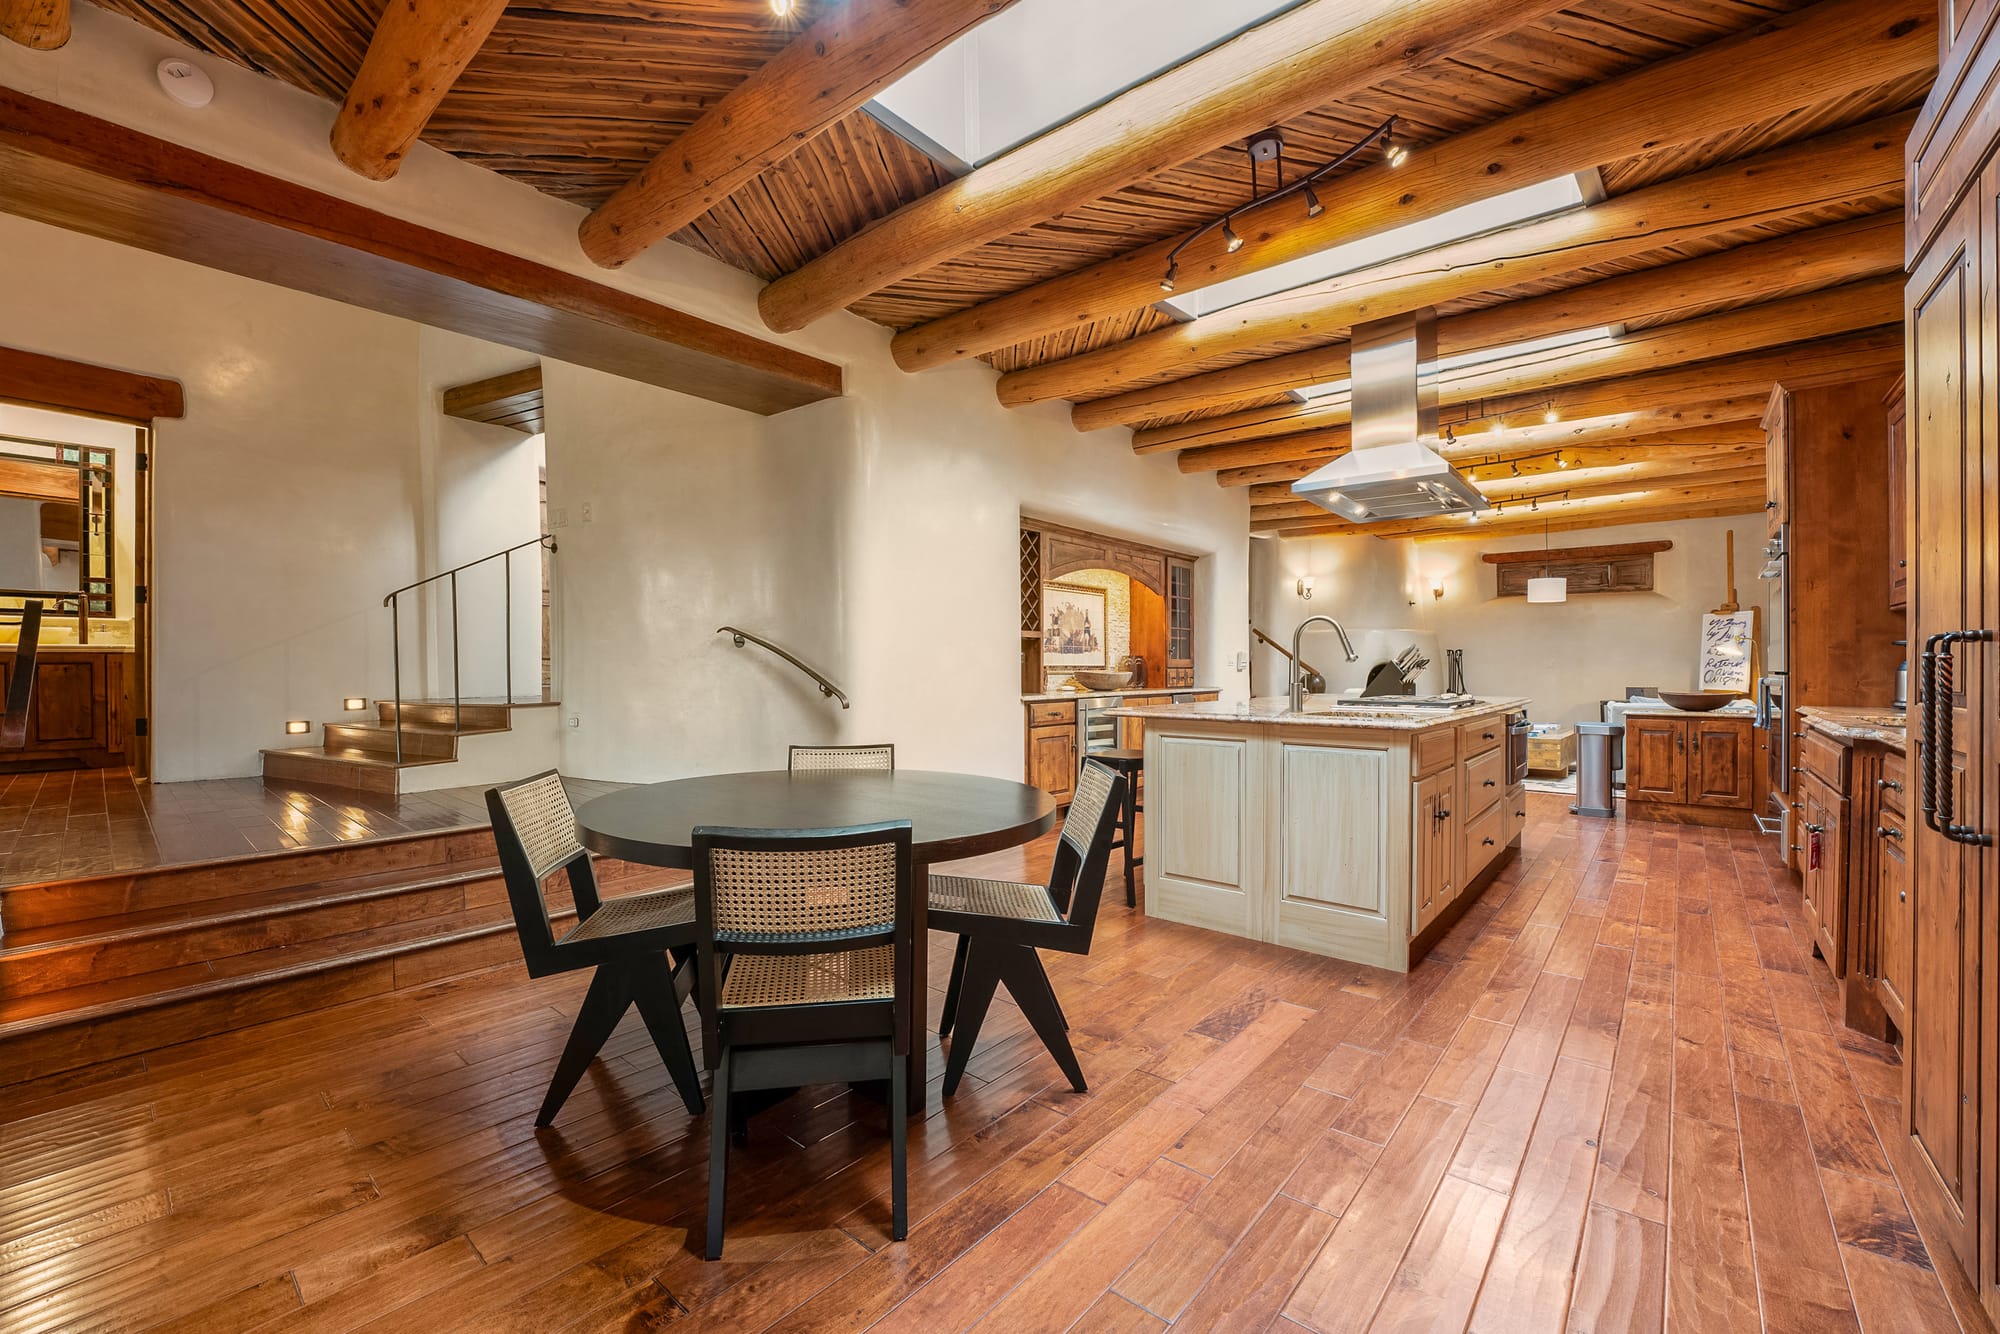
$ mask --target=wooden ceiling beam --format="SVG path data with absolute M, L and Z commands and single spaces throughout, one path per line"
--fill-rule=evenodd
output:
M 1051 399 L 1090 400 L 1117 393 L 1210 359 L 1268 348 L 1303 337 L 1338 336 L 1357 322 L 1550 278 L 1711 236 L 1777 221 L 1813 209 L 1901 196 L 1903 185 L 1903 145 L 1915 118 L 1912 111 L 1834 132 L 1651 186 L 1581 209 L 1437 248 L 1255 300 L 1086 353 L 1002 374 L 996 387 L 1003 405 L 1018 406 Z
M 1401 167 L 1371 166 L 1329 182 L 1318 191 L 1325 210 L 1307 219 L 1292 198 L 1248 210 L 1234 224 L 1246 244 L 1231 254 L 1217 237 L 1202 238 L 1179 256 L 1179 290 L 1191 291 L 1258 271 L 1564 174 L 1728 132 L 1937 67 L 1936 6 L 1925 0 L 1823 0 L 1819 5 L 1773 18 L 1753 29 L 1591 86 L 1414 152 Z M 905 330 L 892 340 L 892 352 L 904 370 L 924 369 L 1138 310 L 1158 300 L 1168 253 L 1178 241 L 1168 239 Z
M 790 156 L 945 45 L 1009 6 L 1014 0 L 849 0 L 837 5 L 709 109 L 580 224 L 579 241 L 585 253 L 600 266 L 619 267 L 704 214 L 756 176 Z
M 72 32 L 70 0 L 0 0 L 0 34 L 23 46 L 39 50 L 52 50 L 65 46 Z
M 1530 365 L 1473 372 L 1444 381 L 1439 388 L 1439 406 L 1462 406 L 1622 375 L 1630 375 L 1898 322 L 1902 316 L 1902 280 L 1899 273 L 1734 310 L 1645 329 L 1604 346 L 1587 346 Z M 1349 406 L 1344 401 L 1326 404 L 1288 403 L 1138 430 L 1132 438 L 1137 453 L 1253 440 L 1349 422 Z
M 899 209 L 763 289 L 758 305 L 769 328 L 790 332 L 899 281 L 1000 237 L 1019 232 L 1224 145 L 1533 21 L 1558 8 L 1551 0 L 1311 0 L 1110 100 Z
M 1608 469 L 1651 469 L 1645 472 L 1628 472 L 1618 475 L 1654 475 L 1672 468 L 1695 471 L 1706 465 L 1737 466 L 1747 458 L 1760 457 L 1766 445 L 1761 432 L 1743 431 L 1725 444 L 1635 444 L 1624 447 L 1587 447 L 1563 450 L 1560 464 L 1555 456 L 1544 454 L 1516 460 L 1483 455 L 1476 459 L 1454 459 L 1463 475 L 1477 484 L 1509 486 L 1514 482 L 1534 482 L 1541 485 L 1562 484 L 1575 477 L 1581 484 L 1613 475 Z M 1269 506 L 1296 503 L 1290 480 L 1257 484 L 1248 488 L 1254 516 Z
M 1544 502 L 1532 511 L 1524 503 L 1497 513 L 1483 513 L 1476 523 L 1461 517 L 1440 517 L 1367 524 L 1351 524 L 1325 513 L 1326 523 L 1312 518 L 1253 523 L 1252 532 L 1278 537 L 1344 535 L 1381 537 L 1489 537 L 1497 534 L 1550 529 L 1647 521 L 1641 515 L 1686 517 L 1692 508 L 1721 513 L 1761 512 L 1765 497 L 1762 478 L 1710 488 L 1677 485 L 1629 488 L 1626 492 Z
M 508 0 L 392 0 L 381 13 L 368 48 L 331 129 L 329 142 L 336 157 L 357 174 L 374 181 L 394 178 L 406 153 L 414 146 L 431 117 L 491 33 Z
M 185 412 L 185 395 L 179 382 L 13 348 L 0 347 L 0 401 L 64 410 L 89 415 L 142 423 L 158 418 L 181 418 Z
M 832 363 L 575 275 L 375 211 L 55 104 L 0 87 L 0 210 L 82 233 L 756 412 L 770 414 L 842 394 L 842 370 Z
M 1560 429 L 1565 423 L 1642 410 L 1660 403 L 1694 403 L 1717 397 L 1731 401 L 1767 398 L 1772 384 L 1781 382 L 1798 387 L 1859 379 L 1903 365 L 1902 328 L 1895 324 L 1834 338 L 1705 361 L 1638 375 L 1609 377 L 1559 389 L 1492 400 L 1483 406 L 1503 423 L 1511 411 L 1526 414 L 1553 402 L 1563 420 L 1550 429 Z M 1331 456 L 1348 448 L 1345 436 L 1331 441 L 1331 431 L 1308 431 L 1292 436 L 1183 448 L 1176 461 L 1181 471 L 1191 473 Z M 1506 430 L 1533 439 L 1541 423 Z
M 1565 498 L 1574 500 L 1641 493 L 1653 494 L 1662 489 L 1734 493 L 1735 488 L 1764 482 L 1762 458 L 1752 465 L 1692 472 L 1682 463 L 1651 466 L 1642 471 L 1594 480 L 1581 479 L 1574 483 L 1547 478 L 1519 478 L 1506 485 L 1494 484 L 1480 487 L 1489 499 L 1507 506 L 1501 513 L 1514 514 L 1514 506 L 1526 506 L 1529 497 L 1555 491 L 1567 492 Z M 1253 509 L 1252 524 L 1265 527 L 1290 521 L 1320 522 L 1330 512 L 1309 501 L 1297 500 Z M 1553 498 L 1538 502 L 1544 510 L 1553 502 Z
M 1554 425 L 1535 420 L 1496 436 L 1490 431 L 1472 433 L 1444 450 L 1448 457 L 1467 459 L 1517 455 L 1562 447 L 1628 448 L 1659 443 L 1716 446 L 1751 435 L 1762 439 L 1757 423 L 1768 407 L 1768 386 L 1761 392 L 1717 401 L 1653 401 L 1588 417 L 1566 416 Z M 1288 485 L 1349 448 L 1348 427 L 1337 427 L 1290 437 L 1303 443 L 1289 460 L 1216 469 L 1216 481 L 1222 486 Z
M 1677 318 L 1707 308 L 1764 301 L 1903 270 L 1903 211 L 1898 209 L 1614 277 L 1441 319 L 1436 323 L 1437 353 L 1447 357 L 1571 331 L 1653 317 Z M 1349 344 L 1345 342 L 1167 382 L 1074 406 L 1071 416 L 1078 431 L 1137 424 L 1182 412 L 1204 411 L 1347 377 Z

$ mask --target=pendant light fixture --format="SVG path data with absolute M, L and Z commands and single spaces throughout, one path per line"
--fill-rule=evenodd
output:
M 1550 522 L 1545 520 L 1545 558 L 1542 576 L 1529 579 L 1526 586 L 1526 600 L 1530 603 L 1566 603 L 1567 587 L 1566 577 L 1556 577 L 1548 575 L 1549 539 Z

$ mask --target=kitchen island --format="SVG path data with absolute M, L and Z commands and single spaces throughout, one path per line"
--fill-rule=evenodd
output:
M 1407 971 L 1511 859 L 1525 822 L 1525 796 L 1509 759 L 1508 717 L 1527 708 L 1526 699 L 1500 698 L 1453 710 L 1377 704 L 1357 708 L 1316 696 L 1298 713 L 1282 699 L 1118 709 L 1145 724 L 1146 912 L 1153 916 L 1397 971 Z

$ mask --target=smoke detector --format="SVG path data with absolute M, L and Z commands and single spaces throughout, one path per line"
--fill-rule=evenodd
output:
M 201 68 L 182 58 L 170 57 L 161 61 L 156 68 L 156 76 L 162 88 L 169 97 L 181 106 L 196 109 L 208 106 L 213 99 L 215 91 L 211 77 Z

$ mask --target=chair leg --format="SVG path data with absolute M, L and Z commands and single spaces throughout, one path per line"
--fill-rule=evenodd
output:
M 634 964 L 632 969 L 633 995 L 642 1017 L 690 1115 L 699 1115 L 705 1106 L 692 1051 L 687 1035 L 676 974 L 663 956 L 653 956 Z
M 711 1149 L 708 1188 L 709 1192 L 705 1255 L 708 1260 L 719 1260 L 722 1255 L 724 1235 L 724 1218 L 731 1095 L 729 1084 L 732 1070 L 732 1054 L 726 1047 L 720 1056 L 713 1083 L 713 1107 L 711 1115 Z
M 958 1018 L 948 1057 L 943 1090 L 945 1097 L 954 1094 L 977 1041 L 979 1032 L 1000 979 L 996 948 L 988 946 L 971 949 L 968 954 Z
M 1087 1092 L 1087 1085 L 1069 1039 L 1062 1012 L 1038 955 L 1033 948 L 1025 946 L 1007 947 L 1001 975 L 1013 997 L 1077 1092 Z
M 596 970 L 535 1121 L 538 1128 L 550 1125 L 592 1061 L 611 1035 L 631 1002 L 631 994 L 625 977 L 619 968 L 603 965 Z
M 1136 908 L 1135 867 L 1138 863 L 1138 847 L 1136 838 L 1137 792 L 1136 775 L 1131 775 L 1126 789 L 1123 816 L 1123 840 L 1125 859 L 1125 888 L 1128 908 Z
M 891 1121 L 892 1217 L 891 1238 L 897 1241 L 906 1240 L 908 1231 L 907 1173 L 908 1103 L 908 1061 L 900 1054 L 894 1054 L 889 1111 Z
M 948 1036 L 953 1026 L 957 1007 L 960 996 L 969 943 L 968 937 L 960 935 L 957 942 L 952 970 L 945 995 L 938 1032 L 940 1037 Z

